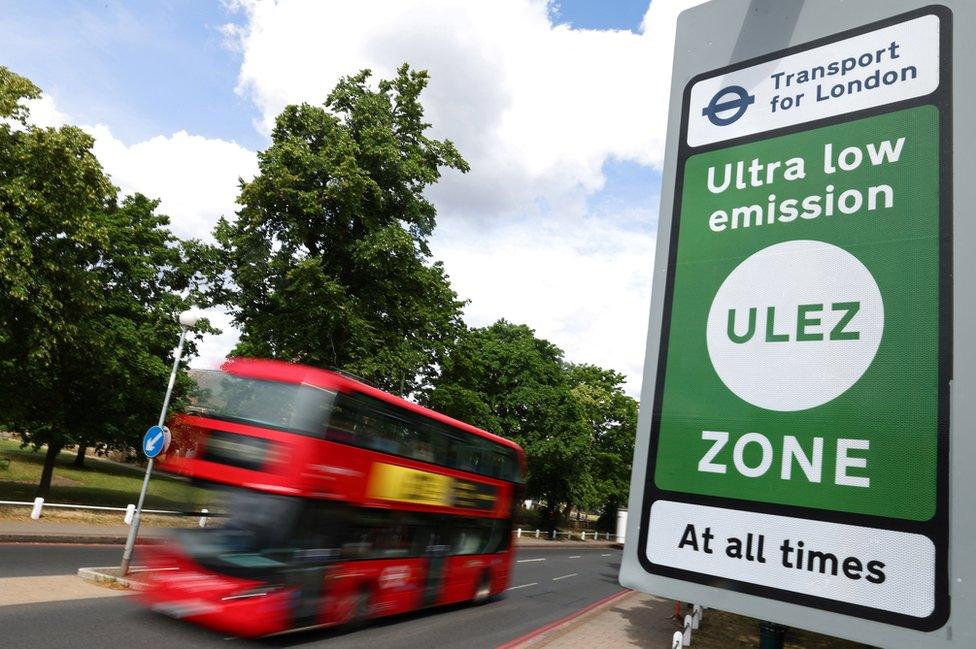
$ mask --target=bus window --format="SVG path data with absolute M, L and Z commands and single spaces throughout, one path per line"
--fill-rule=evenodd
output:
M 521 482 L 520 471 L 514 451 L 476 435 L 435 421 L 428 420 L 365 395 L 340 393 L 334 400 L 326 433 L 328 439 L 452 468 L 481 474 L 509 481 Z

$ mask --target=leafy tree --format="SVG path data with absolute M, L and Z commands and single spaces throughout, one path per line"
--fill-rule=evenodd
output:
M 593 435 L 590 468 L 594 483 L 597 501 L 610 524 L 614 524 L 617 509 L 627 501 L 638 411 L 637 401 L 625 393 L 623 388 L 624 376 L 614 371 L 587 364 L 568 365 L 567 373 L 572 392 Z
M 191 260 L 199 244 L 180 245 L 167 229 L 168 218 L 155 212 L 157 203 L 138 194 L 119 203 L 116 189 L 112 186 L 92 152 L 93 139 L 77 127 L 41 128 L 29 124 L 24 100 L 40 96 L 36 85 L 0 66 L 0 364 L 0 410 L 5 425 L 35 447 L 48 446 L 37 495 L 47 497 L 57 455 L 64 446 L 76 443 L 126 446 L 132 443 L 157 413 L 179 327 L 174 315 L 188 305 L 195 277 Z
M 545 501 L 551 516 L 562 504 L 586 504 L 594 501 L 597 495 L 597 486 L 590 471 L 593 433 L 587 424 L 581 403 L 569 382 L 561 350 L 550 342 L 536 337 L 532 328 L 500 320 L 493 325 L 468 332 L 444 360 L 441 374 L 424 398 L 426 403 L 435 409 L 514 440 L 522 445 L 528 457 L 527 496 Z
M 411 393 L 433 374 L 438 360 L 462 330 L 461 306 L 440 263 L 431 261 L 428 239 L 435 225 L 435 209 L 423 191 L 439 179 L 442 167 L 468 171 L 468 166 L 450 141 L 429 139 L 419 96 L 429 80 L 426 73 L 403 65 L 392 80 L 380 80 L 375 89 L 369 85 L 369 70 L 341 80 L 321 107 L 304 104 L 287 106 L 276 120 L 271 146 L 259 155 L 260 174 L 241 188 L 239 217 L 232 223 L 221 219 L 215 231 L 231 281 L 216 285 L 214 300 L 228 304 L 243 335 L 234 353 L 287 359 L 348 370 L 394 392 Z

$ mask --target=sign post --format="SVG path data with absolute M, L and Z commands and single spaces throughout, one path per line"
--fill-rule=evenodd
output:
M 143 438 L 142 449 L 144 453 L 149 460 L 132 522 L 128 534 L 122 558 L 120 570 L 123 577 L 128 573 L 132 554 L 140 525 L 142 509 L 154 463 L 154 458 L 167 450 L 171 440 L 169 431 L 164 424 L 176 378 L 187 334 L 189 330 L 195 326 L 199 318 L 198 313 L 187 311 L 180 315 L 181 331 L 178 344 L 174 354 L 174 361 L 162 407 L 157 425 L 149 428 Z
M 620 582 L 640 590 L 884 646 L 973 646 L 976 624 L 967 619 L 968 641 L 952 633 L 950 554 L 950 446 L 955 447 L 950 401 L 959 312 L 953 282 L 954 251 L 961 247 L 953 207 L 960 156 L 951 112 L 962 91 L 973 96 L 972 83 L 952 74 L 959 30 L 976 27 L 976 8 L 955 2 L 932 6 L 908 0 L 816 3 L 717 0 L 684 13 L 679 21 L 653 302 L 631 490 L 630 520 Z M 746 39 L 728 33 L 727 25 L 741 25 Z M 755 50 L 741 57 L 744 42 Z

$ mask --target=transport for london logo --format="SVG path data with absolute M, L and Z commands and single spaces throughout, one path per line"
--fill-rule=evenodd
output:
M 711 123 L 717 126 L 724 126 L 734 123 L 743 116 L 749 106 L 755 102 L 755 97 L 747 92 L 742 86 L 732 85 L 721 90 L 715 94 L 709 103 L 702 111 L 702 115 L 708 118 Z

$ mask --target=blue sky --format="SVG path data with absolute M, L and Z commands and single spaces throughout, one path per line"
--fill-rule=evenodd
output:
M 460 294 L 472 300 L 466 317 L 473 326 L 501 317 L 525 322 L 564 348 L 569 359 L 603 364 L 625 372 L 635 393 L 641 364 L 660 179 L 664 120 L 675 7 L 695 0 L 657 0 L 649 15 L 649 32 L 640 32 L 648 0 L 564 0 L 548 6 L 529 0 L 447 3 L 429 16 L 404 9 L 409 0 L 382 5 L 381 10 L 361 10 L 362 3 L 319 2 L 236 8 L 220 2 L 190 1 L 135 2 L 66 0 L 57 4 L 11 0 L 0 20 L 0 63 L 41 85 L 58 114 L 96 134 L 96 154 L 124 192 L 140 191 L 161 199 L 179 235 L 205 237 L 218 215 L 233 217 L 237 177 L 254 174 L 254 153 L 267 146 L 268 124 L 286 102 L 320 102 L 337 77 L 367 66 L 382 74 L 404 59 L 431 70 L 432 80 L 426 101 L 439 129 L 456 141 L 474 170 L 465 177 L 446 177 L 433 194 L 440 213 L 433 249 L 446 265 Z M 484 235 L 511 261 L 487 281 L 484 267 L 498 258 L 485 255 Z M 216 359 L 237 336 L 230 330 L 208 353 Z M 621 281 L 627 290 L 606 288 Z M 625 349 L 611 341 L 626 338 Z

